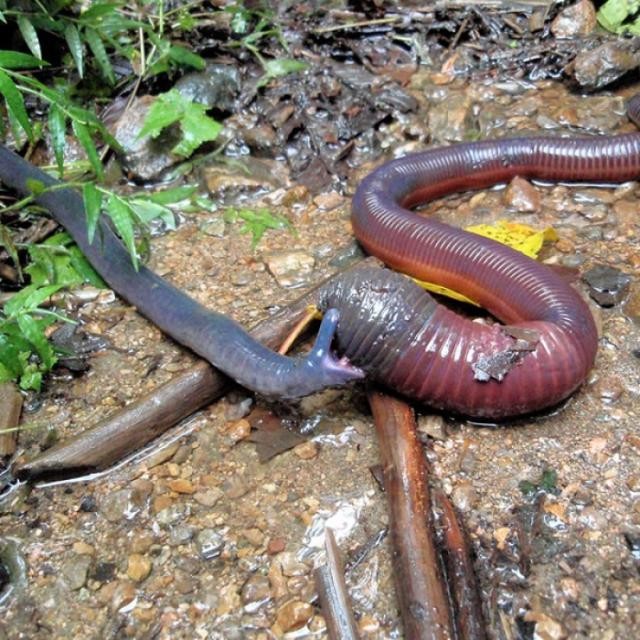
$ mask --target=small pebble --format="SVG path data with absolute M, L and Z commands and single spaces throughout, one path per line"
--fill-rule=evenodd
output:
M 508 539 L 511 533 L 511 529 L 508 527 L 501 527 L 494 530 L 493 535 L 494 540 L 495 538 L 497 548 L 501 550 L 505 549 L 507 539 Z
M 605 402 L 609 404 L 616 403 L 625 392 L 625 384 L 618 376 L 608 376 L 599 380 L 598 380 L 594 386 L 594 392 Z
M 608 39 L 600 46 L 593 48 L 588 48 L 578 53 L 571 65 L 571 69 L 574 79 L 583 87 L 593 90 L 609 85 L 628 71 L 637 67 L 637 55 L 634 49 L 626 39 Z M 582 127 L 589 128 L 591 123 L 589 118 L 582 118 Z M 609 113 L 609 122 L 611 117 L 611 113 Z
M 133 515 L 131 500 L 131 489 L 127 488 L 116 491 L 105 496 L 100 503 L 100 512 L 109 522 L 116 523 Z
M 177 493 L 184 494 L 193 494 L 195 491 L 193 484 L 190 480 L 180 478 L 168 481 L 168 487 L 173 491 Z
M 198 552 L 203 559 L 210 560 L 217 557 L 221 554 L 225 544 L 223 536 L 218 531 L 211 529 L 203 529 L 197 533 L 195 540 Z
M 309 196 L 309 192 L 306 186 L 299 184 L 285 191 L 280 202 L 285 208 L 290 208 L 297 204 L 304 202 Z
M 73 544 L 73 550 L 76 554 L 93 556 L 95 553 L 95 549 L 93 546 L 86 543 L 82 541 L 78 541 Z
M 128 557 L 127 574 L 128 577 L 135 582 L 140 582 L 146 579 L 150 574 L 152 567 L 151 560 L 147 557 L 137 553 L 133 553 Z
M 358 628 L 365 637 L 371 634 L 377 633 L 380 627 L 380 623 L 371 615 L 365 613 L 358 622 Z
M 149 531 L 145 531 L 143 532 L 133 532 L 131 539 L 131 548 L 132 552 L 145 554 L 148 551 L 154 542 L 154 538 L 153 534 Z
M 589 450 L 592 455 L 599 453 L 605 450 L 607 445 L 607 439 L 604 437 L 597 437 L 590 440 L 589 445 Z
M 233 476 L 226 479 L 223 485 L 223 490 L 226 496 L 230 499 L 237 499 L 245 495 L 250 489 L 244 480 L 238 476 Z
M 246 397 L 235 402 L 227 404 L 225 408 L 225 418 L 230 421 L 238 420 L 247 416 L 251 410 L 253 403 L 253 399 L 250 397 Z
M 309 566 L 297 559 L 296 554 L 292 552 L 284 552 L 277 557 L 284 576 L 291 577 L 304 575 L 308 575 L 310 571 Z
M 561 238 L 556 241 L 553 248 L 562 253 L 571 253 L 575 251 L 575 244 L 570 240 L 566 238 Z
M 159 524 L 166 526 L 171 525 L 184 520 L 188 513 L 188 509 L 186 505 L 180 503 L 176 503 L 157 513 L 156 518 Z
M 238 609 L 241 605 L 240 591 L 235 584 L 227 584 L 220 589 L 218 605 L 216 609 L 216 614 L 219 616 L 224 616 Z
M 597 20 L 595 7 L 590 0 L 579 0 L 578 2 L 567 7 L 560 11 L 551 24 L 551 32 L 558 38 L 570 38 L 578 36 L 586 36 L 592 32 L 597 26 Z
M 264 540 L 264 534 L 260 529 L 254 528 L 242 530 L 242 536 L 250 543 L 255 547 L 259 547 L 263 544 Z
M 576 580 L 572 578 L 562 578 L 560 581 L 560 587 L 563 594 L 567 599 L 573 602 L 576 602 L 579 596 L 580 590 L 578 584 Z
M 220 238 L 224 237 L 226 228 L 226 224 L 221 216 L 220 217 L 216 217 L 206 221 L 203 221 L 200 227 L 203 232 L 208 235 L 215 237 Z
M 203 506 L 208 507 L 212 507 L 222 498 L 224 494 L 220 489 L 216 488 L 212 488 L 204 491 L 197 491 L 193 496 L 195 501 Z
M 157 514 L 166 509 L 170 507 L 173 503 L 173 498 L 169 495 L 164 494 L 154 497 L 152 504 L 152 511 Z
M 540 612 L 531 611 L 524 614 L 524 620 L 531 622 L 535 622 L 535 637 L 547 640 L 562 640 L 567 637 L 566 633 L 561 624 L 552 618 L 545 614 Z
M 472 508 L 477 501 L 477 494 L 471 482 L 467 481 L 461 481 L 454 488 L 451 497 L 453 503 L 456 508 L 462 512 L 467 511 Z
M 229 423 L 224 427 L 224 432 L 231 442 L 235 444 L 249 437 L 251 430 L 251 426 L 248 420 L 243 418 Z
M 111 562 L 97 562 L 89 577 L 92 580 L 105 583 L 113 580 L 116 573 L 116 564 Z
M 199 582 L 190 575 L 180 572 L 175 575 L 172 583 L 174 587 L 177 592 L 184 595 L 189 594 L 194 592 L 198 586 Z
M 294 288 L 307 284 L 315 266 L 315 260 L 313 256 L 301 251 L 283 251 L 268 254 L 264 257 L 266 265 L 269 271 L 275 278 L 279 285 L 284 288 Z
M 89 495 L 83 497 L 80 504 L 80 510 L 88 513 L 97 511 L 98 508 L 96 499 L 93 495 Z
M 267 553 L 270 555 L 275 555 L 280 553 L 284 551 L 286 547 L 286 540 L 280 536 L 276 538 L 272 538 L 268 543 L 267 548 Z
M 314 458 L 318 455 L 319 449 L 319 445 L 312 441 L 306 441 L 294 447 L 293 451 L 295 455 L 301 459 L 305 460 L 309 460 Z
M 192 525 L 184 524 L 179 524 L 170 528 L 168 542 L 170 546 L 179 546 L 188 543 L 193 537 L 195 529 Z
M 282 598 L 288 594 L 287 582 L 282 572 L 281 566 L 275 559 L 269 567 L 268 576 L 274 598 L 278 600 Z
M 86 581 L 89 569 L 92 562 L 91 556 L 82 554 L 84 555 L 75 555 L 63 563 L 61 571 L 63 577 L 70 590 L 77 590 L 83 587 Z
M 503 202 L 508 206 L 520 212 L 533 212 L 540 210 L 540 193 L 531 183 L 524 179 L 519 177 L 515 177 L 503 192 Z
M 239 287 L 246 286 L 250 284 L 254 281 L 254 276 L 251 272 L 243 271 L 233 275 L 231 279 L 231 283 L 235 286 Z
M 592 505 L 586 507 L 579 513 L 579 521 L 589 529 L 599 533 L 607 527 L 607 517 L 602 512 Z
M 310 619 L 313 614 L 313 607 L 308 603 L 297 600 L 294 600 L 287 603 L 278 609 L 276 616 L 276 623 L 284 633 L 298 629 L 305 625 Z
M 315 614 L 308 623 L 307 626 L 311 634 L 316 635 L 326 631 L 327 626 L 324 616 Z
M 142 478 L 137 478 L 131 482 L 129 486 L 132 490 L 132 499 L 138 504 L 144 504 L 152 493 L 154 488 L 154 483 L 150 480 Z
M 111 596 L 110 606 L 113 611 L 118 611 L 131 603 L 136 596 L 136 588 L 130 581 L 122 581 L 120 582 L 110 583 L 104 587 Z
M 640 474 L 634 474 L 628 478 L 626 482 L 627 486 L 631 491 L 636 492 L 640 492 Z
M 611 307 L 623 300 L 629 290 L 629 286 L 631 279 L 628 275 L 623 273 L 618 269 L 605 265 L 596 265 L 583 274 L 583 279 L 589 287 L 589 294 L 600 305 L 606 307 Z
M 321 210 L 326 211 L 331 210 L 339 206 L 344 203 L 344 196 L 334 191 L 325 194 L 321 194 L 317 196 L 313 199 L 314 204 Z
M 432 104 L 428 116 L 428 124 L 433 137 L 440 143 L 446 141 L 461 141 L 469 138 L 472 134 L 473 122 L 474 120 L 471 97 L 465 93 L 454 93 L 450 92 L 447 99 Z
M 252 575 L 245 583 L 242 589 L 241 594 L 242 601 L 246 609 L 253 611 L 257 607 L 251 606 L 257 603 L 261 604 L 268 600 L 271 596 L 271 590 L 268 577 L 261 575 Z
M 336 268 L 343 269 L 358 260 L 362 259 L 365 255 L 359 244 L 354 241 L 339 249 L 334 256 L 329 262 L 329 265 Z
M 441 441 L 446 440 L 447 436 L 445 422 L 442 416 L 433 414 L 419 416 L 417 422 L 417 427 L 418 433 L 430 438 Z
M 640 325 L 640 287 L 634 282 L 631 287 L 629 295 L 624 304 L 623 311 L 625 315 L 632 320 L 635 324 Z

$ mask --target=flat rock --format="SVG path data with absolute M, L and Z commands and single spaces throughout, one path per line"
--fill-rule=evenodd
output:
M 580 0 L 580 1 L 562 10 L 553 21 L 551 25 L 551 32 L 558 38 L 568 38 L 578 36 L 585 36 L 591 33 L 597 26 L 596 10 L 593 4 L 590 0 Z
M 293 251 L 284 251 L 267 254 L 264 259 L 269 272 L 273 275 L 280 286 L 286 288 L 291 288 L 306 285 L 315 266 L 315 258 L 303 251 L 295 250 Z

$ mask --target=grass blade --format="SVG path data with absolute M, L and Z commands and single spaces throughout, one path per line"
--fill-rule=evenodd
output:
M 107 212 L 130 255 L 135 268 L 138 269 L 138 257 L 135 243 L 134 228 L 135 213 L 129 205 L 123 200 L 112 193 L 107 201 L 106 208 Z
M 103 76 L 111 85 L 115 84 L 115 74 L 107 53 L 103 42 L 99 34 L 93 29 L 89 28 L 85 28 L 84 33 L 87 42 L 94 56 Z
M 55 158 L 60 178 L 63 178 L 64 166 L 64 158 L 66 119 L 64 113 L 57 104 L 51 103 L 48 115 L 48 124 Z
M 4 71 L 0 70 L 0 92 L 4 98 L 8 109 L 11 115 L 27 135 L 30 140 L 33 140 L 33 132 L 25 106 L 23 97 L 13 81 Z
M 80 143 L 85 150 L 88 156 L 88 158 L 94 171 L 99 179 L 103 179 L 103 169 L 101 161 L 94 142 L 89 131 L 89 129 L 84 123 L 74 119 L 72 122 L 72 127 Z
M 39 38 L 36 30 L 30 20 L 25 15 L 20 15 L 17 19 L 18 27 L 22 36 L 30 51 L 36 58 L 41 59 L 42 55 Z
M 64 34 L 66 41 L 75 64 L 80 78 L 84 78 L 84 54 L 83 47 L 79 33 L 75 25 L 70 23 L 66 26 Z
M 87 219 L 88 239 L 91 244 L 93 241 L 97 224 L 101 212 L 103 195 L 101 191 L 97 189 L 93 183 L 88 182 L 83 185 L 83 196 L 86 215 Z

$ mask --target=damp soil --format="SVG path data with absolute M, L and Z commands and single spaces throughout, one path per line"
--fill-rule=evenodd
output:
M 72 482 L 19 486 L 0 501 L 0 636 L 10 638 L 326 638 L 325 624 L 318 608 L 312 574 L 314 564 L 322 560 L 323 526 L 331 526 L 348 563 L 347 581 L 362 638 L 403 638 L 394 591 L 384 495 L 370 470 L 379 460 L 372 421 L 361 388 L 325 392 L 295 405 L 268 405 L 238 388 L 111 471 Z M 616 638 L 628 636 L 640 623 L 640 318 L 638 184 L 605 187 L 525 184 L 450 197 L 425 206 L 425 213 L 459 226 L 509 218 L 537 228 L 554 227 L 560 239 L 544 249 L 541 259 L 574 275 L 602 264 L 630 278 L 624 291 L 606 306 L 591 302 L 602 335 L 596 365 L 583 387 L 553 412 L 500 425 L 480 425 L 415 406 L 433 482 L 451 496 L 471 539 L 489 633 L 491 638 Z M 412 99 L 412 109 L 376 122 L 377 154 L 352 166 L 343 165 L 347 186 L 342 192 L 330 181 L 301 188 L 287 159 L 269 159 L 269 169 L 282 171 L 276 187 L 262 179 L 240 194 L 243 205 L 275 207 L 285 212 L 294 230 L 267 231 L 255 250 L 239 224 L 226 223 L 219 212 L 184 215 L 178 230 L 154 239 L 150 266 L 190 295 L 249 326 L 298 295 L 301 290 L 359 257 L 349 223 L 349 199 L 358 180 L 381 161 L 434 144 L 535 132 L 550 136 L 593 135 L 634 130 L 624 115 L 624 102 L 637 86 L 585 97 L 559 83 L 506 77 L 444 78 L 416 70 L 401 91 Z M 88 302 L 70 302 L 85 331 L 105 339 L 86 372 L 54 376 L 43 394 L 27 403 L 20 443 L 25 456 L 78 432 L 192 365 L 195 357 L 174 344 L 117 297 L 104 293 Z M 257 414 L 304 433 L 304 440 L 268 459 L 254 441 Z M 576 286 L 588 296 L 588 286 L 576 278 Z

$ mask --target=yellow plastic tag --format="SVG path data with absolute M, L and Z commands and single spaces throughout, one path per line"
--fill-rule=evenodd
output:
M 489 238 L 506 245 L 534 259 L 537 257 L 545 241 L 555 241 L 559 239 L 555 230 L 551 227 L 541 230 L 536 230 L 525 224 L 504 220 L 500 220 L 493 225 L 482 224 L 466 227 L 467 231 Z M 478 306 L 475 302 L 463 295 L 439 285 L 424 282 L 414 279 L 419 285 L 429 291 Z

